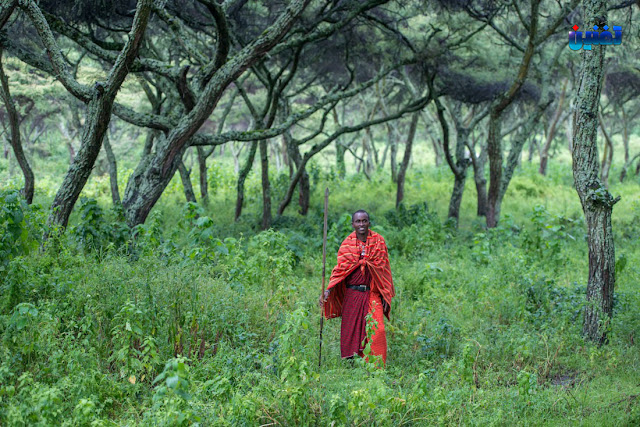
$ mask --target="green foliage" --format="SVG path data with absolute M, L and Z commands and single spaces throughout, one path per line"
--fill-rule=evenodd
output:
M 81 247 L 88 251 L 102 251 L 121 247 L 129 243 L 130 235 L 130 230 L 125 221 L 123 210 L 121 206 L 114 207 L 112 213 L 113 218 L 110 220 L 95 199 L 85 198 L 81 198 L 79 208 L 80 217 L 77 225 L 70 228 L 69 233 L 76 238 Z
M 396 293 L 389 322 L 385 319 L 389 356 L 384 369 L 365 343 L 366 358 L 344 361 L 339 358 L 340 321 L 324 321 L 322 368 L 317 368 L 319 315 L 316 304 L 320 283 L 322 216 L 322 193 L 312 193 L 312 210 L 306 218 L 292 215 L 277 219 L 272 230 L 254 232 L 248 222 L 232 224 L 207 207 L 182 202 L 179 184 L 146 223 L 129 232 L 117 211 L 103 209 L 99 199 L 83 199 L 66 235 L 51 237 L 41 252 L 37 251 L 44 224 L 42 210 L 21 204 L 19 197 L 4 205 L 3 218 L 18 209 L 24 214 L 19 239 L 27 232 L 27 246 L 6 254 L 0 291 L 0 424 L 5 425 L 359 425 L 494 425 L 590 423 L 634 424 L 640 416 L 634 405 L 640 369 L 637 342 L 640 273 L 636 218 L 640 209 L 630 201 L 617 210 L 617 280 L 610 343 L 600 349 L 581 339 L 581 321 L 588 267 L 579 203 L 562 209 L 532 193 L 538 206 L 504 214 L 498 229 L 484 230 L 463 216 L 459 231 L 442 224 L 441 202 L 415 203 L 392 210 L 375 196 L 371 206 L 358 199 L 368 180 L 351 177 L 331 183 L 345 188 L 334 192 L 329 220 L 328 268 L 334 263 L 338 246 L 351 230 L 351 205 L 372 210 L 373 229 L 382 233 L 389 247 Z M 436 199 L 446 197 L 446 173 L 411 176 Z M 366 326 L 369 339 L 378 326 L 370 315 Z M 385 192 L 385 184 L 374 175 L 375 190 Z M 227 197 L 227 188 L 221 184 L 215 197 Z M 511 197 L 525 197 L 526 191 L 520 188 Z M 319 185 L 330 176 L 318 173 Z M 3 234 L 1 239 L 12 239 L 19 234 Z M 4 230 L 16 223 L 5 219 Z M 558 186 L 550 176 L 547 187 Z M 537 181 L 525 175 L 524 184 Z
M 17 256 L 26 255 L 37 247 L 43 232 L 43 214 L 40 206 L 36 205 L 29 206 L 20 193 L 16 190 L 4 190 L 0 192 L 0 276 L 1 278 L 10 260 Z

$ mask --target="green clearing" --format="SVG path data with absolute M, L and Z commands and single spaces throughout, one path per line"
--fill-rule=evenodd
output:
M 8 186 L 2 190 L 0 257 L 0 425 L 256 425 L 632 425 L 640 423 L 640 355 L 634 332 L 640 329 L 640 199 L 637 179 L 612 184 L 611 193 L 623 196 L 613 213 L 617 264 L 616 300 L 609 344 L 599 348 L 581 339 L 582 314 L 588 270 L 584 222 L 567 161 L 554 161 L 547 177 L 538 176 L 535 165 L 524 163 L 508 189 L 500 227 L 487 231 L 475 216 L 475 188 L 468 179 L 459 231 L 443 225 L 453 178 L 446 167 L 413 169 L 407 179 L 406 208 L 393 210 L 394 188 L 386 174 L 378 171 L 370 182 L 356 174 L 339 181 L 332 172 L 312 167 L 312 210 L 306 218 L 290 212 L 275 222 L 272 230 L 259 233 L 260 185 L 258 173 L 251 173 L 247 190 L 247 211 L 239 223 L 232 223 L 233 172 L 212 166 L 215 184 L 209 208 L 185 204 L 179 180 L 175 177 L 148 221 L 135 230 L 135 241 L 110 205 L 107 177 L 92 178 L 83 194 L 89 198 L 77 206 L 67 234 L 50 240 L 43 252 L 37 250 L 47 208 L 27 208 Z M 392 321 L 387 323 L 389 354 L 386 370 L 375 370 L 358 360 L 353 366 L 339 358 L 339 319 L 325 322 L 322 369 L 317 368 L 322 230 L 322 194 L 326 185 L 331 189 L 327 270 L 334 266 L 337 246 L 350 230 L 349 213 L 358 207 L 370 210 L 374 229 L 388 242 L 397 295 L 392 304 Z M 36 201 L 47 207 L 56 186 L 51 178 L 40 177 Z M 273 175 L 274 192 L 283 191 L 277 176 Z

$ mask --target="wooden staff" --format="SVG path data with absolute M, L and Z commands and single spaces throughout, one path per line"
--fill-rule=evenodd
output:
M 323 252 L 322 269 L 322 281 L 321 300 L 324 296 L 325 284 L 326 260 L 327 230 L 328 205 L 329 191 L 328 186 L 325 191 L 324 210 L 324 218 L 323 241 L 323 247 L 322 254 Z M 324 304 L 322 304 L 321 307 L 320 333 L 319 350 L 319 369 L 321 366 L 322 342 L 323 327 L 324 313 Z

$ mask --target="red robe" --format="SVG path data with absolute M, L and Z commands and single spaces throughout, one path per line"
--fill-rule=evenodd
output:
M 324 305 L 324 314 L 327 319 L 341 316 L 344 311 L 351 310 L 343 306 L 346 289 L 345 285 L 347 277 L 357 268 L 361 268 L 363 273 L 367 270 L 371 277 L 368 306 L 365 313 L 370 313 L 374 304 L 373 318 L 377 321 L 377 329 L 371 340 L 371 350 L 374 355 L 381 355 L 385 364 L 387 351 L 386 338 L 383 315 L 382 298 L 391 308 L 391 300 L 395 294 L 386 244 L 383 238 L 379 234 L 369 230 L 365 246 L 365 254 L 362 259 L 355 231 L 350 234 L 343 242 L 338 252 L 338 263 L 332 272 L 328 287 L 331 291 L 327 301 Z M 355 323 L 352 327 L 361 327 Z M 385 313 L 389 319 L 389 311 Z

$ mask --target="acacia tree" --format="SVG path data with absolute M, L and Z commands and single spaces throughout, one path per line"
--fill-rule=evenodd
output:
M 2 63 L 2 50 L 0 47 L 0 95 L 6 108 L 8 117 L 10 134 L 8 139 L 12 148 L 17 161 L 23 173 L 24 179 L 24 186 L 21 191 L 27 202 L 31 205 L 34 195 L 34 175 L 23 149 L 22 144 L 20 130 L 20 120 L 19 115 L 9 89 L 9 82 L 4 70 Z
M 605 46 L 593 46 L 591 50 L 583 50 L 580 82 L 577 95 L 574 123 L 575 128 L 573 142 L 573 173 L 576 190 L 581 202 L 587 227 L 587 239 L 589 250 L 589 272 L 587 290 L 587 301 L 584 314 L 583 332 L 586 338 L 601 344 L 606 342 L 613 306 L 613 296 L 615 281 L 615 252 L 611 221 L 612 208 L 619 198 L 614 199 L 599 178 L 599 172 L 597 142 L 598 114 L 604 69 Z M 590 27 L 594 25 L 601 27 L 607 24 L 607 3 L 603 0 L 583 0 L 583 11 L 585 26 Z
M 111 111 L 117 94 L 134 61 L 143 37 L 151 10 L 152 0 L 142 0 L 138 1 L 131 28 L 128 34 L 128 39 L 117 55 L 105 82 L 96 82 L 93 88 L 79 83 L 70 72 L 49 24 L 38 5 L 32 0 L 19 1 L 19 6 L 32 23 L 38 34 L 40 40 L 46 49 L 50 63 L 46 68 L 54 72 L 57 78 L 69 92 L 87 104 L 87 111 L 81 139 L 81 147 L 69 168 L 52 204 L 48 222 L 52 226 L 66 227 L 70 213 L 90 174 L 101 147 L 102 141 L 111 117 Z
M 116 103 L 112 111 L 124 120 L 136 125 L 160 130 L 165 133 L 154 138 L 153 150 L 148 151 L 130 178 L 122 201 L 128 222 L 133 225 L 143 222 L 178 167 L 185 149 L 192 143 L 192 138 L 214 109 L 225 88 L 253 63 L 276 45 L 289 30 L 310 0 L 295 0 L 281 11 L 277 19 L 264 31 L 231 59 L 227 60 L 231 41 L 223 8 L 213 1 L 199 0 L 209 11 L 216 24 L 216 51 L 212 59 L 206 54 L 198 71 L 190 80 L 184 67 L 178 67 L 151 57 L 130 55 L 133 40 L 137 48 L 141 37 L 130 37 L 124 47 L 128 60 L 126 64 L 112 50 L 121 44 L 95 38 L 93 32 L 84 33 L 53 15 L 47 14 L 46 19 L 38 10 L 34 2 L 25 2 L 30 17 L 44 36 L 43 40 L 49 51 L 54 53 L 50 64 L 18 44 L 11 44 L 12 52 L 25 62 L 58 76 L 67 89 L 78 98 L 88 102 L 92 99 L 107 100 L 114 97 L 115 81 L 109 81 L 96 90 L 84 87 L 68 76 L 63 57 L 50 30 L 48 20 L 57 31 L 102 60 L 115 63 L 116 69 L 155 73 L 177 87 L 188 111 L 178 117 L 173 113 L 162 115 L 151 113 L 140 113 L 127 106 Z M 71 172 L 61 187 L 60 195 L 54 203 L 53 222 L 65 223 L 76 197 L 86 180 Z M 91 170 L 95 158 L 93 149 L 88 157 L 83 151 L 82 171 Z M 103 131 L 90 132 L 84 131 L 93 141 L 102 140 Z M 99 123 L 103 125 L 109 122 L 101 113 Z M 150 9 L 151 1 L 138 3 L 145 6 L 145 10 Z M 97 142 L 91 148 L 99 148 Z M 200 45 L 208 47 L 206 41 Z M 98 117 L 90 113 L 87 117 Z M 85 125 L 86 130 L 94 127 Z M 148 48 L 146 54 L 154 49 Z
M 502 117 L 506 109 L 512 104 L 527 78 L 534 53 L 537 47 L 546 41 L 556 30 L 567 14 L 577 5 L 578 1 L 574 0 L 558 12 L 546 28 L 539 28 L 540 12 L 539 12 L 541 0 L 530 0 L 529 20 L 524 19 L 522 14 L 518 13 L 522 24 L 527 30 L 527 45 L 523 47 L 505 34 L 505 38 L 522 52 L 522 59 L 516 76 L 508 90 L 499 96 L 491 105 L 489 116 L 488 141 L 488 153 L 490 173 L 490 179 L 488 193 L 488 208 L 486 218 L 487 227 L 496 227 L 499 219 L 501 204 L 508 182 L 503 181 L 503 174 L 502 121 Z M 496 25 L 492 24 L 493 29 L 500 31 Z

